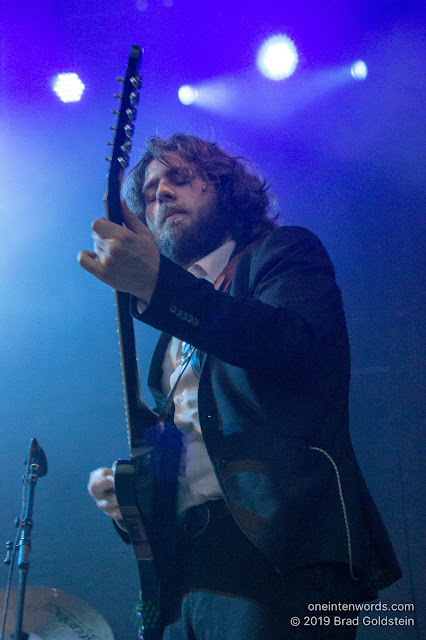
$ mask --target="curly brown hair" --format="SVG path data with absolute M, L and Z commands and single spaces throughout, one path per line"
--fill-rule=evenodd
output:
M 245 158 L 229 155 L 215 143 L 208 142 L 198 137 L 181 133 L 177 133 L 166 139 L 154 137 L 147 140 L 146 150 L 141 159 L 129 173 L 123 185 L 122 194 L 131 210 L 145 222 L 145 204 L 142 192 L 147 167 L 154 158 L 164 160 L 164 154 L 171 152 L 178 153 L 183 160 L 194 166 L 198 175 L 214 184 L 216 189 L 218 210 L 227 220 L 229 229 L 238 246 L 244 246 L 265 232 L 273 230 L 277 226 L 275 221 L 278 216 L 275 198 L 270 192 L 265 178 L 259 175 Z

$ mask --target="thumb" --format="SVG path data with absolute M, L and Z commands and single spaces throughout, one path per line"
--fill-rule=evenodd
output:
M 131 230 L 136 233 L 143 233 L 146 229 L 145 225 L 128 207 L 124 198 L 121 198 L 121 206 L 122 210 L 123 220 L 127 228 Z

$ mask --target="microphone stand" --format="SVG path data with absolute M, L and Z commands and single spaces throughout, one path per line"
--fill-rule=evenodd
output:
M 26 473 L 23 479 L 23 494 L 22 517 L 15 520 L 18 531 L 14 545 L 11 541 L 6 544 L 7 552 L 5 563 L 11 565 L 5 599 L 3 616 L 0 640 L 4 640 L 4 632 L 10 586 L 14 563 L 15 553 L 19 548 L 18 561 L 18 568 L 19 572 L 17 596 L 17 604 L 15 621 L 14 640 L 23 640 L 29 637 L 28 634 L 22 632 L 22 625 L 27 578 L 29 569 L 29 559 L 31 548 L 31 535 L 33 523 L 32 517 L 35 489 L 38 478 L 47 474 L 47 460 L 44 452 L 34 437 L 30 443 Z

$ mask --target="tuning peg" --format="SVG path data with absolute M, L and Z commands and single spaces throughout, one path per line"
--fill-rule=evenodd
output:
M 126 110 L 126 114 L 130 121 L 131 119 L 131 121 L 135 120 L 137 112 L 136 108 L 129 108 Z
M 109 162 L 113 161 L 112 160 L 112 158 L 108 157 L 106 157 L 105 160 Z
M 121 95 L 123 94 L 117 94 L 119 93 L 115 94 L 114 93 L 114 98 L 120 99 L 121 100 L 123 96 Z
M 133 92 L 131 92 L 129 96 L 129 100 L 131 105 L 135 105 L 138 104 L 139 100 L 139 93 L 135 91 Z
M 131 150 L 132 144 L 131 140 L 129 140 L 125 142 L 121 145 L 120 149 L 126 154 L 129 154 Z
M 14 543 L 11 541 L 7 541 L 6 544 L 6 555 L 3 562 L 5 563 L 3 564 L 9 565 L 11 562 L 11 554 L 14 547 Z
M 124 78 L 122 77 L 118 77 L 116 78 L 117 82 L 124 83 Z
M 106 144 L 108 144 L 108 146 L 114 146 L 114 143 L 110 141 Z
M 119 110 L 114 110 L 111 112 L 115 115 L 118 115 L 119 114 Z
M 128 166 L 129 162 L 128 163 L 128 158 L 124 156 L 120 156 L 118 159 L 118 161 L 123 168 L 125 168 Z
M 110 130 L 116 131 L 117 129 L 118 128 L 114 126 L 110 126 Z
M 134 132 L 134 125 L 130 123 L 128 123 L 124 128 L 125 133 L 128 138 L 132 137 Z
M 131 78 L 130 81 L 134 88 L 139 89 L 141 86 L 141 77 L 142 76 L 138 75 Z

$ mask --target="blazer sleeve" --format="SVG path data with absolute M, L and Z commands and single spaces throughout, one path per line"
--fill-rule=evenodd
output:
M 333 266 L 322 244 L 314 234 L 300 227 L 279 227 L 254 250 L 242 255 L 235 269 L 231 294 L 218 291 L 206 280 L 198 279 L 162 255 L 157 285 L 149 305 L 142 314 L 137 313 L 137 300 L 132 299 L 132 312 L 135 317 L 152 326 L 189 343 L 202 351 L 230 364 L 247 369 L 263 367 L 298 371 L 308 365 L 318 344 L 334 330 L 336 322 L 341 320 L 342 314 L 340 291 L 336 285 Z

